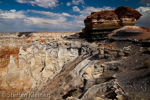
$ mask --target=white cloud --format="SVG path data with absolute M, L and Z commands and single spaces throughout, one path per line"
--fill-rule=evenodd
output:
M 4 11 L 0 10 L 0 22 L 1 20 L 0 27 L 0 31 L 3 32 L 7 32 L 22 31 L 27 31 L 25 30 L 30 31 L 30 28 L 24 24 L 24 19 L 26 19 L 26 16 L 25 16 L 23 11 L 18 11 L 17 13 L 14 9 L 9 11 Z
M 46 8 L 52 8 L 58 6 L 58 0 L 15 0 L 19 3 L 28 3 L 32 5 L 33 7 L 35 5 Z
M 0 31 L 3 32 L 9 32 L 26 31 L 62 31 L 78 31 L 85 27 L 84 24 L 84 19 L 93 12 L 103 10 L 108 10 L 113 9 L 115 8 L 107 7 L 100 8 L 88 7 L 84 7 L 84 10 L 77 11 L 79 11 L 79 15 L 71 15 L 68 13 L 64 12 L 60 13 L 56 13 L 45 11 L 28 10 L 26 11 L 16 11 L 15 9 L 9 10 L 11 11 L 6 11 L 0 10 L 0 22 L 1 20 L 0 27 Z M 43 16 L 38 16 L 41 15 Z M 67 18 L 70 17 L 69 19 Z M 32 13 L 34 14 L 31 14 Z M 33 15 L 35 16 L 32 16 Z
M 66 18 L 62 17 L 57 18 L 59 19 L 55 19 L 41 18 L 30 17 L 29 16 L 28 21 L 31 21 L 29 23 L 31 24 L 32 21 L 32 24 L 37 25 L 39 25 L 39 27 L 44 27 L 48 25 L 52 26 L 52 25 L 56 27 L 58 27 L 56 26 L 60 23 L 62 23 L 66 21 Z
M 28 1 L 26 0 L 16 0 L 17 2 L 22 3 L 28 3 Z
M 63 16 L 72 17 L 70 14 L 66 13 L 62 13 Z
M 77 6 L 73 6 L 75 7 L 72 7 L 74 12 L 80 12 L 80 10 Z
M 84 0 L 72 0 L 72 2 L 67 2 L 66 6 L 67 5 L 68 6 L 73 5 L 77 5 L 81 4 L 79 3 L 84 4 Z
M 13 10 L 7 11 L 0 10 L 0 22 L 1 20 L 0 27 L 0 31 L 3 32 L 9 32 L 26 31 L 36 31 L 45 30 L 45 31 L 52 30 L 56 30 L 54 31 L 60 30 L 64 30 L 69 28 L 67 27 L 72 25 L 71 23 L 66 21 L 67 19 L 67 17 L 73 17 L 73 16 L 69 14 L 64 12 L 62 13 L 57 13 L 41 11 L 30 10 L 24 11 L 16 11 L 15 9 L 11 9 Z M 46 17 L 33 16 L 29 17 L 27 14 L 30 12 L 31 13 L 35 13 L 34 16 L 36 13 L 44 16 Z
M 14 18 L 17 19 L 25 18 L 25 15 L 23 15 L 23 11 L 20 11 L 16 12 L 16 10 L 12 9 L 14 10 L 6 11 L 5 12 L 3 11 L 4 12 L 0 14 L 0 18 L 3 18 L 14 19 Z
M 63 16 L 70 17 L 74 17 L 67 13 L 56 13 L 43 11 L 29 10 L 26 11 L 28 12 L 37 13 L 42 15 L 46 15 L 48 17 L 56 17 Z
M 135 10 L 138 10 L 142 15 L 138 21 L 137 19 L 137 23 L 136 21 L 135 25 L 140 26 L 144 26 L 150 28 L 150 23 L 149 25 L 150 21 L 150 7 L 140 7 Z
M 16 11 L 17 10 L 14 9 L 10 10 L 12 13 L 15 13 Z
M 40 14 L 45 15 L 51 17 L 53 17 L 57 14 L 50 12 L 41 11 L 31 10 L 27 10 L 27 12 L 30 12 Z
M 145 15 L 150 14 L 150 7 L 140 7 L 135 10 L 139 11 L 141 14 Z
M 89 7 L 87 7 L 82 11 L 79 12 L 83 14 L 81 15 L 86 15 L 87 16 L 91 14 L 91 12 L 97 12 L 103 10 L 111 10 L 116 8 L 112 8 L 110 7 L 105 6 L 101 8 Z
M 84 4 L 84 0 L 72 0 L 72 4 L 79 5 L 79 3 L 80 3 Z
M 68 1 L 66 5 L 69 6 L 72 4 L 69 2 Z

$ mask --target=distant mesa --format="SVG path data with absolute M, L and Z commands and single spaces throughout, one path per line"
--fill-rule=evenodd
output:
M 97 30 L 106 29 L 112 29 L 119 28 L 125 26 L 133 26 L 138 19 L 139 19 L 141 15 L 138 11 L 133 9 L 129 7 L 123 6 L 118 7 L 117 9 L 113 10 L 103 10 L 99 12 L 92 12 L 91 15 L 87 16 L 84 21 L 86 31 L 87 30 L 95 30 L 99 29 Z

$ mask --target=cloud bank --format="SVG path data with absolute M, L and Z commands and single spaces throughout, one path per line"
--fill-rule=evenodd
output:
M 21 10 L 22 11 L 16 11 L 15 9 L 9 10 L 11 11 L 6 11 L 0 10 L 0 22 L 1 20 L 0 27 L 0 31 L 3 32 L 15 32 L 32 31 L 78 31 L 85 27 L 84 24 L 84 20 L 87 16 L 91 14 L 91 12 L 103 10 L 109 10 L 114 9 L 116 8 L 106 7 L 105 6 L 101 8 L 87 7 L 86 7 L 82 10 L 75 10 L 78 11 L 79 15 L 71 15 L 65 12 L 61 13 L 55 13 L 46 11 L 30 10 L 25 11 Z M 31 15 L 33 14 L 34 16 Z M 70 19 L 72 20 L 67 20 Z

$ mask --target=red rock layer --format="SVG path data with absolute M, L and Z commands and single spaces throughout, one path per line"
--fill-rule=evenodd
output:
M 45 39 L 44 38 L 40 38 L 39 37 L 38 42 L 40 42 L 44 43 L 45 41 Z
M 23 50 L 26 51 L 27 49 L 27 45 L 23 45 Z
M 18 57 L 19 49 L 21 48 L 17 47 L 10 47 L 4 46 L 6 47 L 2 47 L 2 49 L 0 51 L 0 78 L 3 77 L 2 76 L 2 73 L 6 71 L 8 66 L 10 62 L 10 56 L 12 56 L 13 57 L 15 62 L 18 68 L 19 66 L 19 61 Z M 8 87 L 5 89 L 2 87 L 1 86 L 1 85 L 0 85 L 0 90 L 1 90 L 0 93 L 0 99 L 4 99 L 6 98 L 1 98 L 3 91 L 6 92 L 4 91 L 8 89 L 7 88 L 10 88 Z M 9 98 L 9 100 L 14 100 L 10 98 Z M 0 82 L 0 83 L 1 84 L 1 79 L 0 79 Z M 13 91 L 8 91 L 11 92 Z
M 106 10 L 104 11 L 96 12 L 92 12 L 90 16 L 87 17 L 84 21 L 84 23 L 88 22 L 92 20 L 92 18 L 95 19 L 102 19 L 109 20 L 118 19 L 118 17 L 115 12 L 115 10 Z
M 87 19 L 86 17 L 84 21 L 85 25 L 85 29 L 89 30 L 93 29 L 91 30 L 96 29 L 107 29 L 120 28 L 120 27 L 129 25 L 132 26 L 135 24 L 136 20 L 140 18 L 141 14 L 137 11 L 131 8 L 124 6 L 120 6 L 122 7 L 119 7 L 115 10 L 108 10 L 97 12 L 92 12 L 90 16 L 87 16 Z
M 140 17 L 142 15 L 137 11 L 129 7 L 123 6 L 120 7 L 118 7 L 115 11 L 115 12 L 120 20 L 120 18 L 136 18 L 137 21 Z
M 141 26 L 143 27 L 139 27 L 147 31 L 148 32 L 150 32 L 150 29 L 146 27 L 145 27 Z
M 10 60 L 10 55 L 12 55 L 14 59 L 17 66 L 18 68 L 19 66 L 19 62 L 18 55 L 20 47 L 6 47 L 8 46 L 2 47 L 2 50 L 0 52 L 0 68 L 2 72 L 2 68 L 3 69 L 7 68 L 8 65 Z

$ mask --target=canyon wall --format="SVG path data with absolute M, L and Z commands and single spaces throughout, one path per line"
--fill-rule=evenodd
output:
M 0 79 L 1 77 L 0 84 L 1 93 L 0 96 L 1 100 L 5 100 L 6 98 L 2 97 L 2 95 L 10 92 L 11 93 L 18 93 L 16 92 L 27 93 L 33 91 L 40 88 L 41 87 L 49 80 L 53 78 L 61 69 L 64 64 L 71 60 L 75 58 L 79 55 L 78 53 L 78 49 L 76 48 L 70 48 L 71 44 L 72 43 L 66 42 L 61 40 L 61 38 L 71 35 L 75 34 L 75 32 L 58 32 L 44 33 L 36 32 L 31 33 L 25 32 L 26 33 L 21 32 L 23 33 L 0 33 Z M 73 42 L 71 46 L 75 45 Z M 15 99 L 13 98 L 7 98 L 9 99 Z M 67 47 L 71 49 L 68 50 Z
M 76 32 L 60 33 L 57 32 L 53 33 L 41 33 L 37 32 L 31 33 L 1 33 L 1 41 L 0 64 L 0 78 L 1 76 L 0 85 L 0 100 L 21 100 L 19 99 L 27 100 L 62 100 L 66 99 L 71 100 L 79 100 L 77 99 L 85 100 L 94 99 L 98 100 L 105 99 L 112 99 L 125 100 L 129 99 L 133 100 L 149 98 L 150 93 L 149 80 L 149 74 L 150 70 L 149 65 L 150 44 L 149 37 L 150 37 L 149 30 L 146 28 L 134 26 L 126 26 L 116 30 L 110 30 L 96 31 L 89 33 Z M 42 98 L 35 97 L 34 93 L 35 94 L 50 94 L 50 97 Z M 17 93 L 23 94 L 27 94 L 27 97 L 20 97 Z M 17 94 L 11 97 L 10 97 L 9 93 Z M 32 97 L 28 96 L 32 93 Z M 87 41 L 91 39 L 94 41 Z
M 50 81 L 49 81 L 47 85 L 40 89 L 35 92 L 37 94 L 43 94 L 50 93 L 52 97 L 41 99 L 42 100 L 67 100 L 65 99 L 72 100 L 109 100 L 107 99 L 115 100 L 113 99 L 122 100 L 138 100 L 145 99 L 145 100 L 150 98 L 149 82 L 150 78 L 149 71 L 150 73 L 150 61 L 149 63 L 150 57 L 149 58 L 150 50 L 150 43 L 149 39 L 150 35 L 149 31 L 145 28 L 134 26 L 126 26 L 119 29 L 107 32 L 109 30 L 97 31 L 93 31 L 94 34 L 90 35 L 87 33 L 81 33 L 72 35 L 65 39 L 71 42 L 76 43 L 75 47 L 78 47 L 77 52 L 78 50 L 78 55 L 75 59 L 68 62 L 63 66 L 61 71 Z M 93 41 L 88 41 L 90 37 Z M 95 39 L 99 36 L 99 40 Z M 29 100 L 29 98 L 25 98 L 25 100 Z M 32 99 L 37 100 L 37 98 Z M 69 47 L 64 47 L 67 48 Z

